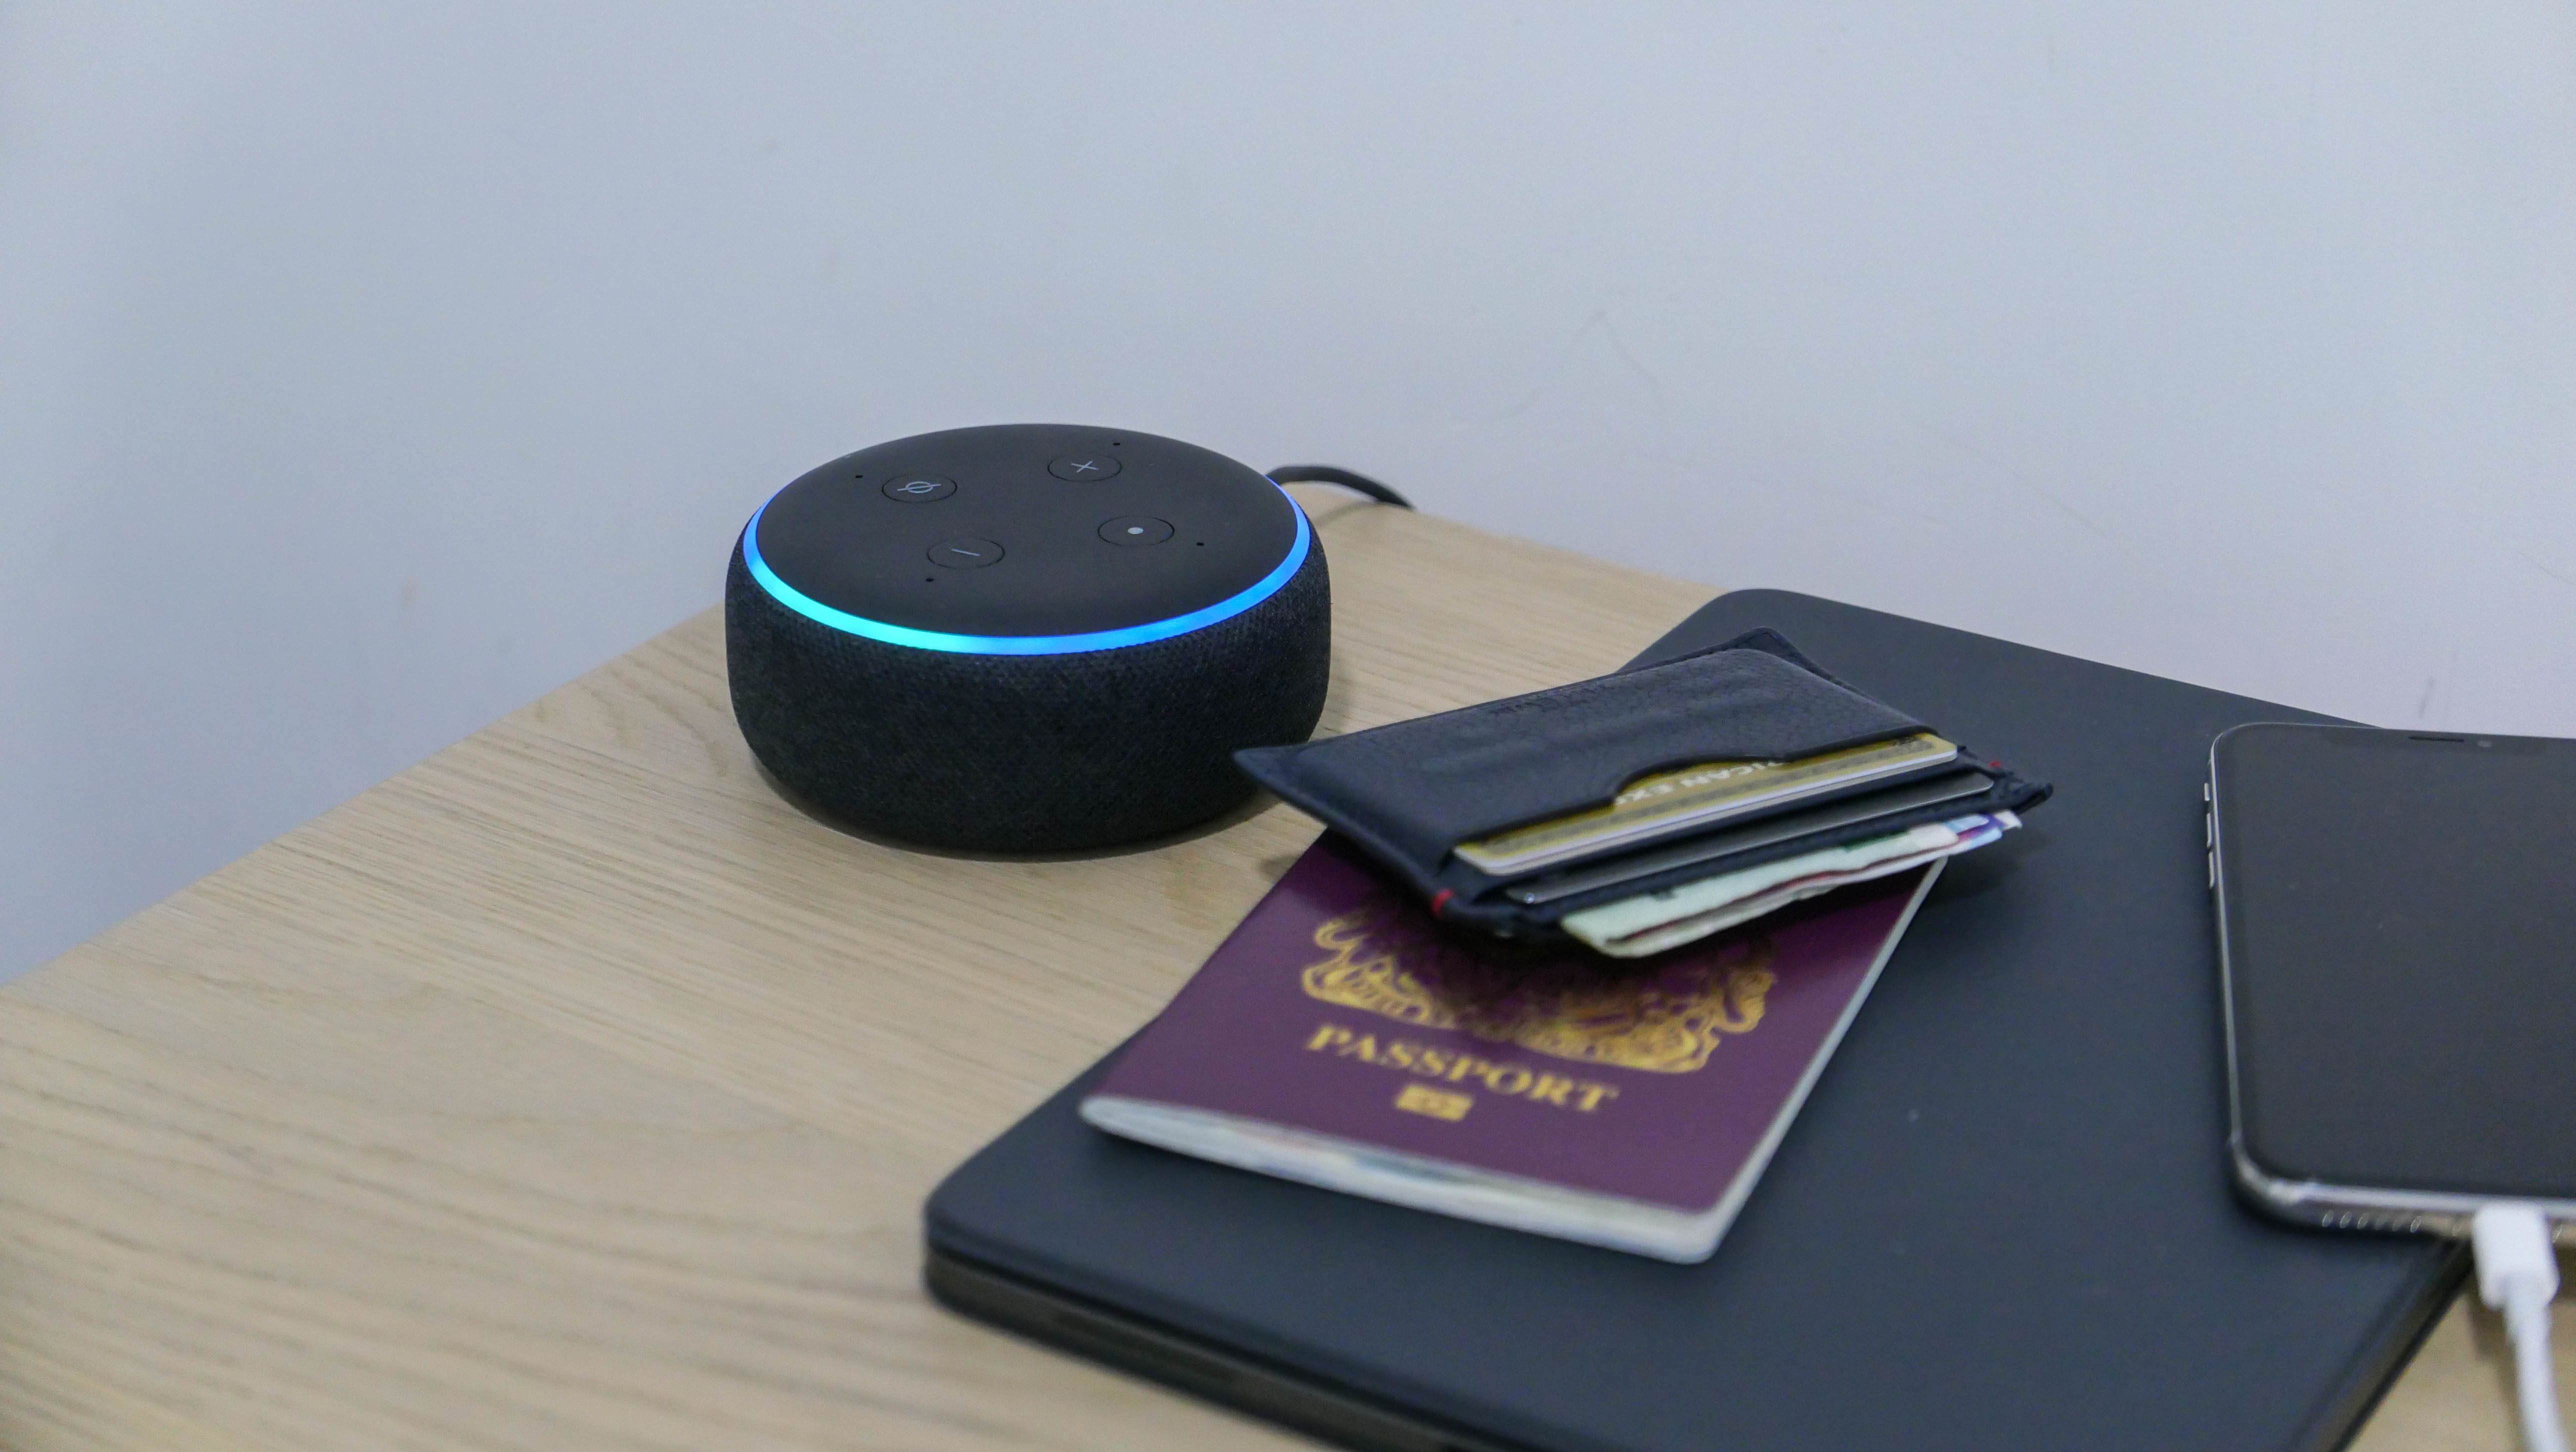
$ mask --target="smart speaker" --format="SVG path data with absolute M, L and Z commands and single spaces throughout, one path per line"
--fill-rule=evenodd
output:
M 1320 715 L 1329 670 L 1329 589 L 1323 547 L 1299 505 L 1262 473 L 1199 446 L 1131 431 L 1054 424 L 950 429 L 875 445 L 814 469 L 786 486 L 751 516 L 731 556 L 725 610 L 728 683 L 737 720 L 757 759 L 789 794 L 861 828 L 924 845 L 1008 853 L 1094 848 L 1174 830 L 1226 810 L 1254 789 L 1229 760 L 1237 748 L 1306 740 Z

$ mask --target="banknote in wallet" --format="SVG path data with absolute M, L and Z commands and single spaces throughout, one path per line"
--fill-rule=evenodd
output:
M 1826 848 L 1569 913 L 1561 924 L 1568 933 L 1608 956 L 1625 958 L 1643 957 L 1690 943 L 1797 902 L 1848 885 L 1917 868 L 1991 843 L 2021 824 L 2013 812 L 1974 813 L 1842 846 Z

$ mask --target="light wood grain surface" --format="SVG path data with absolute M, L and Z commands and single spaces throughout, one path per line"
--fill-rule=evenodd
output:
M 724 701 L 719 615 L 711 610 L 241 860 L 0 992 L 0 1445 L 17 1452 L 135 1448 L 1216 1449 L 1298 1445 L 1283 1433 L 968 1324 L 930 1306 L 918 1288 L 920 1202 L 942 1174 L 1153 1013 L 1312 836 L 1311 822 L 1275 805 L 1179 840 L 1092 859 L 1008 862 L 914 853 L 829 830 L 782 803 L 756 774 Z M 1336 596 L 1336 664 L 1325 730 L 1350 729 L 1608 670 L 1702 601 L 1708 591 L 1315 490 L 1300 490 L 1328 542 Z M 2511 1449 L 2507 1371 L 2493 1318 L 2455 1308 L 2364 1432 L 2367 1451 Z

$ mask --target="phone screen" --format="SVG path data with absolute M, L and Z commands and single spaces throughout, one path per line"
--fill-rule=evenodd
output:
M 2213 752 L 2213 820 L 2238 1134 L 2253 1165 L 2276 1178 L 2362 1188 L 2576 1200 L 2576 742 L 2530 738 L 2425 736 L 2361 728 L 2258 724 L 2224 734 Z

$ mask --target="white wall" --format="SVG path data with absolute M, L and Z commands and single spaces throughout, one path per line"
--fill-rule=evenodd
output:
M 2576 29 L 2564 3 L 2284 5 L 2215 0 L 1866 4 L 1030 5 L 137 7 L 11 0 L 0 28 L 0 972 L 33 963 L 714 599 L 731 533 L 765 491 L 838 451 L 926 428 L 1017 418 L 1111 421 L 1199 440 L 1259 465 L 1325 459 L 1380 472 L 1433 510 L 1706 582 L 1794 586 L 2378 722 L 2576 734 Z

